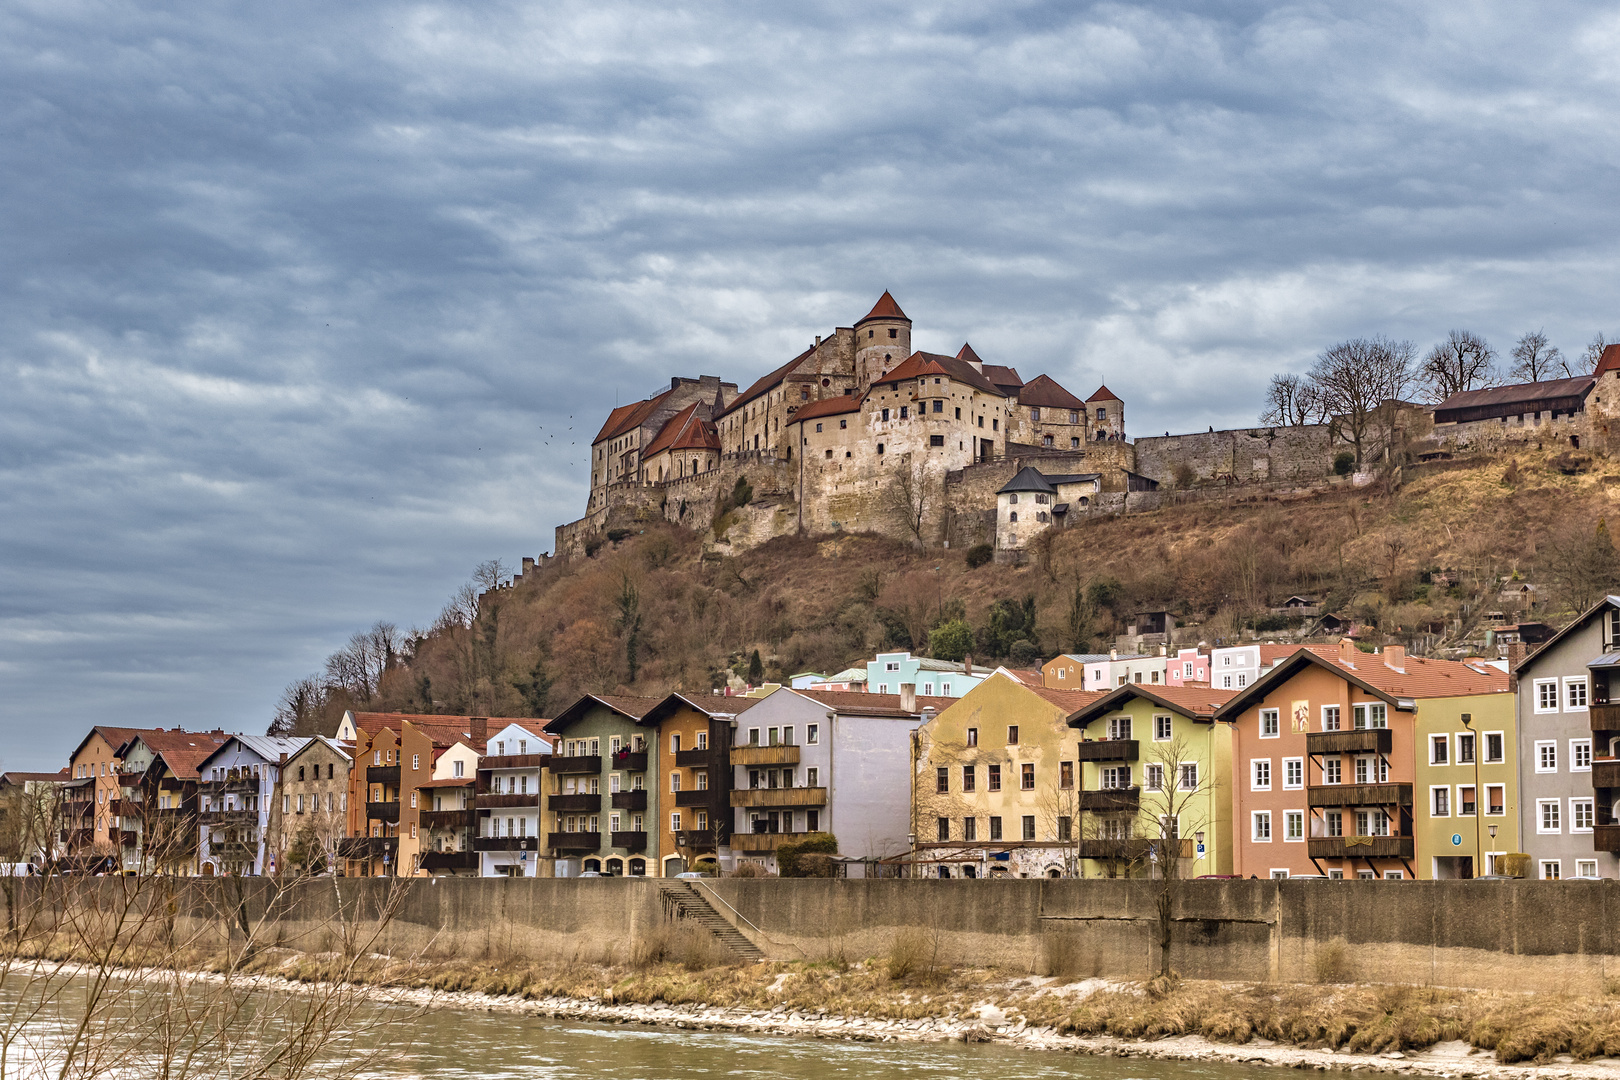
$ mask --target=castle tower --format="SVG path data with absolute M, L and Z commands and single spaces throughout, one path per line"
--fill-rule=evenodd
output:
M 1088 441 L 1103 439 L 1123 439 L 1125 434 L 1122 400 L 1104 385 L 1086 400 Z
M 856 350 L 855 373 L 859 392 L 864 394 L 873 382 L 911 355 L 911 321 L 900 308 L 889 292 L 885 291 L 869 313 L 855 325 Z

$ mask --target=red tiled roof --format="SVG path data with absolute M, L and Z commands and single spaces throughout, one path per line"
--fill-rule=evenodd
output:
M 810 698 L 842 714 L 905 717 L 918 716 L 923 708 L 931 706 L 937 714 L 960 699 L 918 695 L 916 699 L 917 711 L 908 713 L 900 708 L 900 694 L 872 694 L 858 691 L 802 690 L 790 691 Z
M 751 385 L 730 404 L 716 419 L 736 411 L 743 406 L 767 392 L 783 381 L 793 368 L 811 355 L 817 347 L 813 345 L 783 365 L 764 376 Z
M 1190 685 L 1144 684 L 1129 683 L 1104 692 L 1099 699 L 1118 697 L 1123 700 L 1137 695 L 1196 718 L 1213 718 L 1219 707 L 1235 696 L 1237 691 L 1211 689 L 1207 683 Z
M 62 782 L 70 779 L 69 770 L 65 767 L 55 773 L 14 771 L 0 773 L 0 782 L 6 782 L 16 784 L 31 782 Z
M 868 314 L 854 325 L 858 326 L 867 321 L 875 319 L 893 319 L 910 321 L 889 292 L 886 290 Z
M 1023 381 L 1014 368 L 1002 365 L 982 364 L 982 374 L 994 384 L 1003 389 L 1018 389 L 1025 385 Z
M 615 408 L 599 433 L 592 441 L 592 445 L 626 433 L 641 425 L 656 410 L 672 391 L 667 390 L 654 397 Z
M 1046 701 L 1065 710 L 1071 716 L 1105 696 L 1108 691 L 1081 691 L 1050 688 L 1040 685 L 1024 683 L 1024 688 Z
M 1021 386 L 1018 395 L 1019 404 L 1027 406 L 1075 410 L 1083 410 L 1085 404 L 1048 376 L 1043 374 Z
M 1122 400 L 1104 385 L 1086 400 L 1091 401 L 1107 401 L 1111 400 L 1118 401 Z
M 1606 346 L 1594 371 L 1594 376 L 1600 376 L 1610 371 L 1620 370 L 1620 343 L 1611 343 Z
M 719 440 L 712 424 L 695 414 L 702 403 L 694 402 L 678 413 L 667 422 L 643 453 L 643 459 L 648 459 L 661 452 L 673 449 L 719 449 Z
M 1461 662 L 1404 656 L 1399 672 L 1387 665 L 1387 655 L 1357 652 L 1351 663 L 1346 663 L 1336 647 L 1313 646 L 1297 648 L 1294 654 L 1231 698 L 1220 710 L 1222 719 L 1230 719 L 1293 677 L 1301 665 L 1315 663 L 1388 698 L 1415 700 L 1509 692 L 1509 675 L 1493 669 L 1479 670 Z
M 875 381 L 873 385 L 888 385 L 927 375 L 943 375 L 973 387 L 985 393 L 1006 397 L 1005 393 L 997 387 L 984 375 L 965 362 L 956 358 L 918 351 L 914 353 L 899 365 Z
M 853 395 L 837 395 L 806 404 L 798 408 L 793 417 L 792 422 L 796 423 L 806 420 L 860 411 L 861 400 Z
M 221 732 L 198 733 L 177 731 L 143 733 L 140 738 L 178 779 L 187 780 L 198 779 L 200 765 L 231 737 Z

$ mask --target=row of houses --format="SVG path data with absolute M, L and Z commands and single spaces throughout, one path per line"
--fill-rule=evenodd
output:
M 74 869 L 249 875 L 299 868 L 364 875 L 673 876 L 711 856 L 721 868 L 774 870 L 781 844 L 833 833 L 845 874 L 961 877 L 1207 875 L 1425 879 L 1527 874 L 1546 879 L 1620 875 L 1620 699 L 1610 699 L 1611 674 L 1620 668 L 1620 596 L 1609 596 L 1534 650 L 1515 643 L 1506 664 L 1413 657 L 1396 645 L 1369 653 L 1352 642 L 1163 653 L 1158 657 L 1059 656 L 1038 670 L 980 669 L 884 653 L 867 667 L 867 690 L 826 688 L 825 678 L 747 694 L 585 695 L 551 719 L 348 713 L 333 739 L 94 727 L 59 774 L 5 774 L 0 785 L 52 793 L 55 814 L 34 857 Z

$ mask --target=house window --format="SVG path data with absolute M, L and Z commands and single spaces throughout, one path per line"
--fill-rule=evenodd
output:
M 412 763 L 412 771 L 420 771 L 420 754 L 413 754 Z
M 1199 767 L 1197 763 L 1181 763 L 1179 770 L 1179 786 L 1182 791 L 1187 792 L 1196 791 L 1199 785 Z
M 1300 842 L 1304 840 L 1304 812 L 1300 810 L 1289 810 L 1284 812 L 1285 826 L 1285 841 Z
M 1535 769 L 1536 773 L 1553 773 L 1557 771 L 1557 763 L 1556 742 L 1550 741 L 1538 741 L 1535 745 L 1536 754 Z
M 964 765 L 962 768 L 962 792 L 972 792 L 976 790 L 975 766 L 971 765 Z
M 1143 783 L 1144 789 L 1148 791 L 1161 791 L 1163 787 L 1163 766 L 1158 764 L 1148 764 L 1144 766 Z
M 1586 711 L 1588 702 L 1587 683 L 1586 677 L 1573 677 L 1565 679 L 1565 691 L 1566 709 L 1573 711 Z
M 1475 760 L 1475 736 L 1470 733 L 1459 733 L 1457 737 L 1457 763 L 1462 764 L 1473 764 Z
M 1251 763 L 1251 790 L 1260 791 L 1271 790 L 1271 763 L 1269 759 L 1253 759 Z
M 1450 817 L 1450 787 L 1440 786 L 1431 789 L 1431 812 L 1433 817 Z
M 1576 860 L 1576 877 L 1581 878 L 1594 878 L 1598 877 L 1597 865 L 1597 860 Z
M 1324 816 L 1326 836 L 1331 837 L 1343 837 L 1343 815 L 1341 811 L 1326 811 Z
M 1500 816 L 1505 814 L 1505 786 L 1500 784 L 1487 784 L 1486 789 L 1486 816 Z
M 1262 709 L 1259 715 L 1260 731 L 1260 738 L 1276 738 L 1280 736 L 1280 711 L 1276 709 Z
M 1035 817 L 1032 815 L 1026 815 L 1022 817 L 1022 839 L 1026 841 L 1032 841 L 1036 839 L 1035 824 Z
M 949 767 L 941 766 L 936 768 L 936 793 L 949 793 Z
M 1222 683 L 1223 689 L 1231 689 L 1233 685 L 1233 677 L 1229 674 L 1222 676 L 1223 681 Z
M 1289 758 L 1283 760 L 1284 768 L 1284 789 L 1302 789 L 1304 785 L 1303 775 L 1304 771 L 1304 765 L 1303 758 Z
M 1538 833 L 1547 834 L 1556 834 L 1561 832 L 1561 813 L 1560 804 L 1557 799 L 1538 800 L 1537 827 Z
M 978 729 L 975 727 L 966 728 L 966 747 L 976 747 L 978 744 Z
M 815 745 L 819 743 L 819 724 L 807 724 L 806 729 L 806 741 L 808 745 Z
M 1256 842 L 1271 842 L 1271 813 L 1267 811 L 1254 811 L 1252 815 L 1252 840 Z
M 944 435 L 930 435 L 930 447 L 944 447 Z
M 1019 738 L 1019 730 L 1017 725 L 1008 726 L 1007 744 L 1012 745 L 1017 745 Z
M 1477 816 L 1476 790 L 1473 785 L 1460 785 L 1457 790 L 1457 808 L 1458 816 Z
M 1128 740 L 1132 738 L 1133 729 L 1132 718 L 1128 716 L 1109 718 L 1109 740 Z
M 1448 765 L 1449 737 L 1445 735 L 1431 736 L 1430 763 L 1434 765 Z
M 972 817 L 965 817 L 963 820 L 963 840 L 968 841 L 975 841 L 977 837 L 976 818 Z
M 987 766 L 987 791 L 996 792 L 1001 790 L 1001 765 L 992 763 Z
M 681 775 L 677 772 L 670 773 L 670 786 L 669 790 L 672 792 L 679 792 L 681 789 Z
M 1552 679 L 1537 680 L 1534 685 L 1535 702 L 1534 709 L 1535 713 L 1545 713 L 1557 711 L 1558 703 L 1558 685 L 1556 680 Z
M 670 822 L 670 830 L 673 832 L 680 832 L 682 828 L 682 820 L 680 812 L 672 812 Z
M 1571 764 L 1570 768 L 1572 772 L 1590 772 L 1592 763 L 1592 749 L 1590 737 L 1570 740 L 1570 756 Z
M 1569 804 L 1570 833 L 1592 833 L 1594 822 L 1594 800 L 1589 797 L 1584 798 L 1571 798 Z
M 1560 880 L 1560 860 L 1543 860 L 1540 864 L 1541 871 L 1540 875 L 1542 880 Z
M 1031 763 L 1025 763 L 1021 765 L 1021 790 L 1035 790 L 1035 766 Z
M 1154 715 L 1154 741 L 1169 741 L 1172 737 L 1172 717 L 1168 715 Z
M 1484 760 L 1488 763 L 1501 763 L 1504 759 L 1504 738 L 1503 733 L 1485 733 L 1484 737 L 1485 755 Z
M 1341 730 L 1341 718 L 1340 705 L 1327 705 L 1322 707 L 1322 731 L 1336 731 Z
M 808 767 L 806 770 L 806 786 L 812 788 L 819 787 L 819 769 L 816 767 Z
M 1366 703 L 1352 706 L 1353 727 L 1358 730 L 1367 729 L 1379 729 L 1387 727 L 1387 706 L 1383 703 Z
M 1337 785 L 1342 783 L 1342 759 L 1336 756 L 1324 757 L 1323 766 L 1323 784 L 1328 785 Z
M 1002 826 L 1002 818 L 999 816 L 993 816 L 989 818 L 990 830 L 989 840 L 998 841 L 1003 839 Z

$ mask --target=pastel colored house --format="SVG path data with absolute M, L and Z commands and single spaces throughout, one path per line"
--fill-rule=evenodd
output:
M 903 685 L 911 684 L 919 696 L 954 698 L 963 696 L 996 669 L 975 665 L 970 672 L 966 664 L 924 657 L 914 657 L 908 652 L 879 653 L 875 659 L 867 663 L 865 688 L 869 692 L 879 694 L 899 694 Z
M 656 739 L 640 721 L 662 699 L 638 696 L 586 694 L 545 725 L 545 733 L 558 739 L 549 762 L 551 781 L 547 814 L 547 844 L 557 876 L 575 876 L 583 872 L 642 877 L 660 875 L 661 831 L 657 825 L 663 800 L 657 779 L 666 764 Z M 617 818 L 621 829 L 603 829 Z

